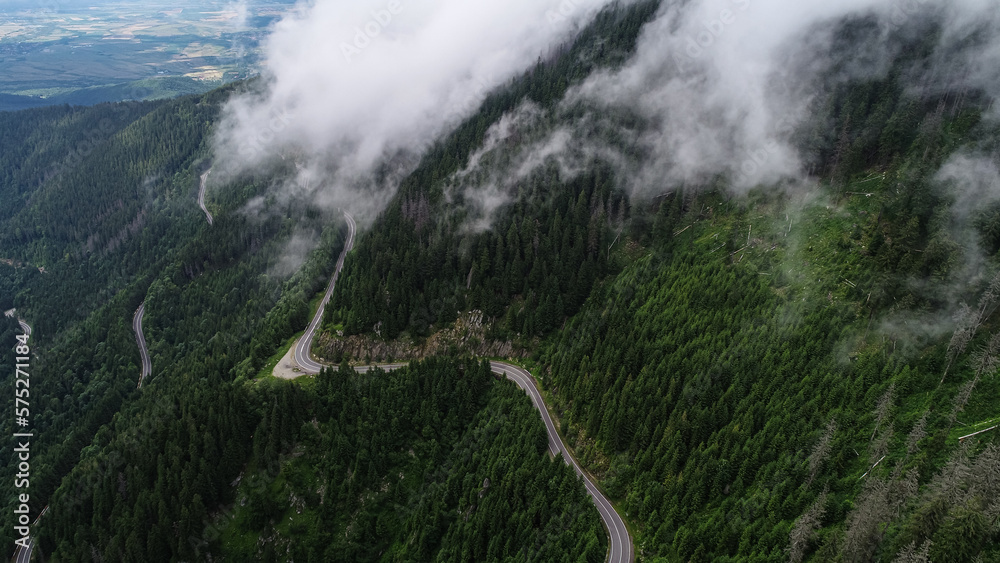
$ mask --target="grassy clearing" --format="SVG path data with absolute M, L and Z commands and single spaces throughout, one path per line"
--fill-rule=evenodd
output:
M 994 418 L 967 425 L 955 427 L 949 434 L 949 441 L 957 441 L 960 437 L 975 433 L 1000 424 L 1000 417 Z M 990 439 L 989 433 L 986 433 L 978 435 L 986 439 Z M 999 428 L 991 432 L 1000 432 Z

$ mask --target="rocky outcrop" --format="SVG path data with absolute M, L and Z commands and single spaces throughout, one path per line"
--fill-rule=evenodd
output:
M 486 340 L 489 325 L 483 322 L 483 315 L 479 310 L 461 314 L 452 327 L 437 332 L 419 342 L 406 338 L 386 341 L 372 335 L 357 335 L 345 337 L 336 334 L 324 333 L 318 336 L 313 346 L 313 353 L 326 363 L 339 363 L 345 355 L 355 362 L 394 362 L 415 360 L 434 355 L 449 354 L 511 358 L 527 356 L 526 349 L 509 341 Z

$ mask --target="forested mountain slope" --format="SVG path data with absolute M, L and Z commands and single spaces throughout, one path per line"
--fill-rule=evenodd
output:
M 274 197 L 292 168 L 212 187 L 208 202 L 217 220 L 209 226 L 195 204 L 198 176 L 212 164 L 207 141 L 221 104 L 234 89 L 166 102 L 101 105 L 90 108 L 46 108 L 4 115 L 5 172 L 2 241 L 8 264 L 0 265 L 3 299 L 34 325 L 32 368 L 37 376 L 32 392 L 33 452 L 32 511 L 50 507 L 37 530 L 40 552 L 59 560 L 109 559 L 139 561 L 198 557 L 200 532 L 236 499 L 238 476 L 254 463 L 250 431 L 266 418 L 268 425 L 284 419 L 279 449 L 266 451 L 268 464 L 287 464 L 286 456 L 310 437 L 298 430 L 304 416 L 320 414 L 321 401 L 294 409 L 288 402 L 294 383 L 261 386 L 255 379 L 268 358 L 307 321 L 312 296 L 323 286 L 344 238 L 335 214 L 302 198 Z M 469 441 L 483 431 L 513 442 L 483 442 L 492 456 L 532 459 L 531 471 L 561 485 L 521 492 L 516 481 L 499 480 L 496 490 L 516 492 L 523 501 L 462 524 L 445 521 L 426 533 L 420 549 L 450 559 L 464 552 L 521 553 L 521 559 L 559 551 L 562 557 L 601 559 L 607 544 L 582 485 L 563 464 L 545 459 L 539 419 L 518 415 L 519 427 L 493 411 L 531 408 L 509 390 L 489 393 L 480 421 L 467 429 Z M 145 325 L 153 363 L 152 378 L 137 391 L 139 357 L 130 323 L 135 308 L 145 302 Z M 267 501 L 231 534 L 264 533 L 283 512 Z M 413 484 L 454 478 L 429 471 L 445 459 L 438 452 L 422 460 Z M 505 538 L 496 545 L 479 545 L 479 530 L 509 525 L 519 539 Z M 573 544 L 559 527 L 534 529 L 548 519 L 575 523 L 588 542 Z M 453 505 L 456 498 L 415 490 L 432 507 Z M 614 25 L 623 15 L 609 12 L 603 17 L 605 31 L 623 33 Z M 455 435 L 448 434 L 451 456 L 464 455 Z M 11 477 L 16 466 L 4 461 L 3 474 Z M 4 538 L 13 538 L 12 523 L 5 521 Z M 281 401 L 279 419 L 271 415 L 274 401 Z M 455 138 L 475 138 L 474 126 Z M 11 445 L 3 446 L 4 459 L 12 460 Z M 238 543 L 222 549 L 246 554 Z M 423 373 L 445 373 L 445 363 Z M 627 51 L 614 51 L 604 58 L 622 58 Z M 453 463 L 466 468 L 469 461 L 457 456 Z M 518 542 L 535 536 L 527 550 Z M 334 426 L 329 439 L 344 435 Z M 321 536 L 303 545 L 318 547 Z M 562 74 L 539 68 L 534 74 Z
M 995 160 L 1000 134 L 986 93 L 969 88 L 915 89 L 908 82 L 913 67 L 930 66 L 939 32 L 932 26 L 925 35 L 899 33 L 887 71 L 873 77 L 823 81 L 795 137 L 813 175 L 810 186 L 763 187 L 735 197 L 721 174 L 706 185 L 663 185 L 660 195 L 636 199 L 621 191 L 621 165 L 598 154 L 570 173 L 555 157 L 514 182 L 483 228 L 475 206 L 463 201 L 482 180 L 519 172 L 518 152 L 589 109 L 528 94 L 492 124 L 483 146 L 459 165 L 431 176 L 431 164 L 451 161 L 425 159 L 419 171 L 361 241 L 345 268 L 344 289 L 328 312 L 327 349 L 337 350 L 335 330 L 419 341 L 450 323 L 460 311 L 482 310 L 490 339 L 513 340 L 532 355 L 569 439 L 638 530 L 637 551 L 644 560 L 720 561 L 752 559 L 889 560 L 929 554 L 933 560 L 997 559 L 996 432 L 960 444 L 958 438 L 996 423 L 996 298 L 996 203 L 972 209 L 954 167 Z M 883 32 L 876 22 L 864 18 L 841 21 L 824 57 L 850 67 L 855 45 Z M 612 116 L 618 127 L 591 129 L 612 147 L 637 124 L 627 115 Z
M 79 461 L 103 427 L 127 413 L 129 429 L 158 424 L 157 401 L 143 402 L 137 390 L 139 358 L 131 325 L 132 314 L 143 300 L 147 306 L 146 328 L 153 358 L 155 380 L 172 373 L 227 382 L 241 374 L 254 375 L 276 345 L 295 331 L 308 315 L 308 300 L 333 267 L 324 258 L 342 245 L 340 225 L 304 202 L 263 203 L 258 217 L 239 211 L 278 179 L 252 177 L 211 195 L 210 204 L 221 217 L 210 227 L 196 205 L 199 173 L 208 166 L 206 134 L 228 92 L 224 90 L 164 103 L 104 105 L 91 108 L 50 108 L 0 115 L 11 126 L 4 129 L 5 157 L 2 244 L 8 262 L 0 265 L 0 279 L 6 309 L 13 307 L 33 325 L 31 412 L 37 439 L 33 442 L 32 507 L 36 515 L 71 470 L 89 467 L 88 479 L 99 465 Z M 222 424 L 208 404 L 227 405 L 225 386 L 194 386 L 167 382 L 166 402 L 191 404 L 213 424 Z M 3 474 L 13 476 L 13 444 L 4 443 Z M 211 429 L 214 436 L 238 435 L 240 425 Z M 315 249 L 315 260 L 300 268 L 310 249 Z M 286 252 L 294 238 L 300 259 Z M 13 524 L 5 519 L 4 537 L 11 538 Z M 197 400 L 181 401 L 182 393 L 192 393 Z M 245 409 L 241 401 L 232 401 L 233 409 Z M 3 403 L 13 410 L 13 394 Z M 230 423 L 236 414 L 222 413 Z M 302 217 L 294 223 L 285 214 Z
M 510 330 L 531 335 L 547 333 L 563 315 L 574 312 L 586 297 L 594 280 L 608 270 L 608 222 L 624 220 L 628 205 L 623 193 L 615 188 L 607 172 L 599 169 L 565 183 L 553 169 L 541 172 L 524 184 L 518 203 L 503 212 L 489 230 L 468 232 L 467 222 L 474 213 L 461 204 L 462 195 L 448 192 L 448 180 L 465 166 L 474 153 L 488 142 L 488 130 L 525 102 L 553 107 L 570 87 L 597 69 L 620 64 L 634 48 L 641 26 L 654 15 L 658 2 L 644 1 L 630 6 L 605 9 L 565 50 L 548 61 L 540 61 L 529 73 L 487 98 L 480 111 L 427 153 L 416 170 L 403 181 L 398 193 L 372 230 L 364 235 L 345 271 L 343 290 L 337 293 L 326 315 L 329 323 L 342 323 L 347 334 L 371 332 L 377 324 L 381 335 L 392 339 L 404 330 L 419 336 L 426 335 L 430 326 L 454 321 L 459 310 L 481 309 L 491 317 L 501 317 L 515 295 L 520 297 L 519 307 L 506 318 Z M 391 297 L 388 306 L 383 306 L 385 293 Z
M 212 524 L 217 533 L 205 539 L 202 552 L 220 553 L 227 559 L 281 559 L 337 561 L 492 560 L 509 557 L 519 560 L 574 561 L 604 561 L 608 539 L 590 501 L 569 466 L 548 457 L 547 438 L 531 405 L 508 380 L 494 380 L 487 362 L 435 359 L 387 373 L 377 370 L 357 375 L 349 367 L 321 372 L 314 385 L 294 392 L 289 410 L 276 403 L 264 416 L 254 434 L 254 454 L 238 488 L 234 505 Z M 290 447 L 291 456 L 279 465 L 277 453 Z M 285 411 L 299 413 L 288 422 L 282 418 Z M 269 539 L 263 547 L 259 542 L 262 532 Z

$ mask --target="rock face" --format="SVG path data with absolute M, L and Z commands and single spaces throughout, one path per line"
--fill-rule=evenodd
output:
M 487 340 L 485 336 L 489 326 L 483 322 L 483 314 L 479 311 L 470 311 L 459 316 L 453 326 L 437 332 L 419 343 L 405 337 L 390 342 L 371 335 L 357 335 L 346 337 L 325 333 L 319 335 L 313 347 L 313 352 L 328 363 L 339 363 L 345 355 L 353 360 L 377 362 L 408 361 L 445 353 L 465 354 L 483 357 L 526 357 L 526 350 L 510 341 Z

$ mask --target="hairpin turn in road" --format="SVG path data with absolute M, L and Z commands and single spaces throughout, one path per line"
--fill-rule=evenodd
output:
M 142 383 L 151 373 L 152 368 L 150 356 L 145 338 L 143 332 L 142 322 L 145 310 L 145 303 L 143 302 L 139 307 L 136 312 L 133 319 L 133 328 L 135 333 L 138 346 L 140 350 L 142 367 L 139 382 L 136 388 L 141 388 Z
M 200 183 L 198 201 L 199 206 L 206 216 L 209 225 L 213 225 L 214 221 L 212 214 L 210 213 L 205 204 L 205 199 L 207 187 L 207 179 L 211 171 L 211 169 L 200 175 Z
M 609 536 L 609 552 L 607 561 L 611 563 L 632 563 L 634 559 L 634 550 L 630 536 L 623 520 L 609 501 L 577 463 L 563 442 L 550 416 L 532 375 L 522 368 L 502 362 L 491 361 L 491 370 L 508 378 L 526 392 L 541 416 L 548 436 L 549 448 L 553 455 L 561 453 L 565 462 L 573 468 L 583 481 L 598 510 Z M 326 305 L 331 297 L 348 253 L 352 250 L 357 227 L 353 217 L 344 210 L 349 229 L 348 239 L 340 256 L 330 283 L 317 311 L 302 337 L 293 346 L 293 360 L 299 366 L 298 375 L 318 374 L 324 366 L 312 358 L 310 351 L 315 334 L 322 320 Z M 404 368 L 405 363 L 372 366 L 360 366 L 355 369 L 361 373 L 377 367 L 386 370 Z

